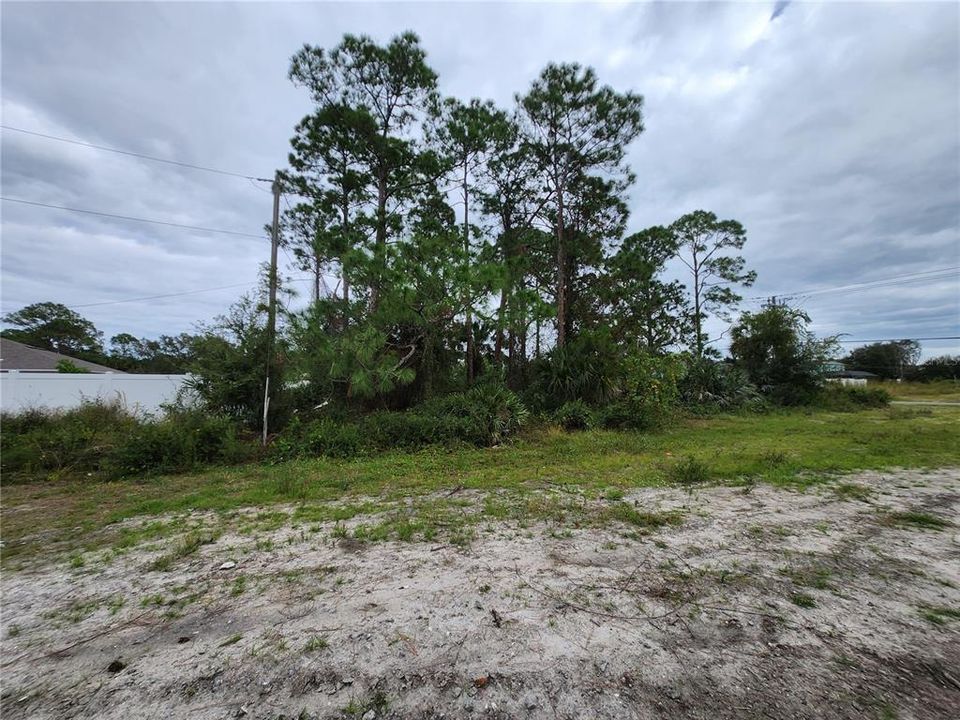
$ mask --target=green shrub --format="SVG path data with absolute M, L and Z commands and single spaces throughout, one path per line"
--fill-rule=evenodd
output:
M 274 460 L 280 461 L 301 457 L 325 456 L 343 458 L 354 457 L 363 453 L 368 445 L 357 425 L 348 421 L 339 421 L 329 418 L 322 418 L 304 423 L 297 419 L 291 421 L 273 443 L 271 454 Z
M 61 359 L 56 364 L 56 371 L 59 373 L 82 374 L 89 373 L 89 370 L 78 365 L 68 359 Z
M 689 357 L 686 362 L 683 375 L 678 384 L 678 391 L 681 402 L 691 411 L 698 412 L 717 410 L 752 409 L 762 409 L 765 403 L 757 388 L 751 383 L 745 371 L 729 363 L 718 362 L 708 358 Z
M 624 359 L 623 366 L 623 392 L 620 400 L 601 410 L 598 419 L 601 425 L 610 428 L 652 429 L 665 425 L 674 413 L 679 397 L 678 382 L 682 374 L 683 366 L 680 357 L 675 355 L 658 356 L 637 351 Z
M 350 457 L 369 451 L 399 449 L 412 450 L 432 445 L 450 445 L 460 442 L 480 446 L 496 445 L 517 432 L 526 423 L 528 412 L 515 394 L 500 385 L 481 384 L 466 392 L 439 397 L 407 411 L 378 411 L 354 421 L 326 419 L 305 423 L 294 419 L 274 442 L 272 456 L 276 461 L 294 457 L 324 455 L 334 457 Z
M 516 394 L 498 383 L 481 383 L 463 393 L 456 393 L 434 399 L 408 412 L 435 418 L 444 418 L 447 424 L 451 418 L 458 420 L 451 426 L 446 424 L 445 431 L 457 433 L 457 439 L 481 446 L 490 446 L 499 444 L 512 435 L 516 434 L 527 422 L 529 414 L 524 404 Z
M 569 432 L 589 429 L 593 424 L 593 415 L 591 410 L 583 401 L 578 400 L 574 401 L 570 401 L 561 406 L 553 415 L 554 420 L 565 430 Z
M 138 420 L 125 411 L 119 403 L 99 400 L 84 403 L 80 407 L 64 412 L 50 412 L 31 410 L 15 415 L 4 415 L 0 423 L 1 450 L 0 457 L 0 469 L 6 477 L 33 476 L 52 473 L 99 472 L 105 454 L 138 425 Z
M 103 466 L 109 475 L 119 477 L 144 474 L 185 471 L 208 464 L 230 464 L 249 459 L 255 453 L 254 444 L 238 438 L 236 422 L 224 416 L 211 416 L 199 411 L 193 410 L 171 414 L 162 419 L 141 423 L 117 442 L 105 455 Z
M 835 411 L 848 412 L 865 409 L 886 407 L 890 402 L 891 396 L 884 388 L 870 387 L 845 386 L 834 383 L 828 383 L 817 396 L 815 403 L 818 407 Z
M 554 410 L 566 402 L 579 400 L 596 405 L 608 402 L 616 395 L 621 375 L 620 360 L 621 353 L 606 330 L 579 335 L 562 347 L 555 347 L 548 355 L 533 365 L 534 381 L 527 396 L 544 404 L 536 409 Z
M 417 411 L 405 412 L 379 412 L 366 416 L 362 421 L 363 437 L 379 449 L 415 449 L 434 444 L 448 444 L 459 441 L 473 443 L 483 436 L 483 430 L 470 418 L 447 414 L 432 415 Z

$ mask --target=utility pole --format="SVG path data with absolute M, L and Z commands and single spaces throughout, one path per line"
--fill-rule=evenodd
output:
M 273 364 L 276 316 L 277 271 L 279 236 L 279 213 L 281 189 L 280 178 L 280 171 L 278 170 L 272 185 L 273 195 L 273 209 L 271 229 L 271 258 L 269 276 L 269 294 L 266 355 L 264 396 L 262 426 L 262 444 L 266 447 L 268 432 L 268 415 L 270 400 L 270 377 Z

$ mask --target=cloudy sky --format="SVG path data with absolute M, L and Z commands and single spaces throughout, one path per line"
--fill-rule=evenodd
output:
M 639 180 L 630 193 L 630 231 L 668 222 L 697 207 L 743 222 L 749 234 L 745 255 L 760 277 L 747 298 L 799 293 L 819 333 L 866 339 L 960 335 L 960 7 L 957 3 L 514 4 L 18 3 L 2 3 L 2 125 L 262 178 L 283 165 L 293 125 L 310 110 L 307 96 L 286 80 L 289 57 L 304 43 L 333 47 L 345 32 L 366 33 L 383 42 L 406 28 L 419 33 L 446 95 L 489 98 L 507 107 L 548 61 L 575 61 L 594 66 L 605 83 L 646 96 L 646 130 L 628 153 Z M 47 299 L 75 307 L 109 336 L 122 331 L 144 336 L 190 331 L 198 320 L 210 320 L 256 280 L 258 264 L 269 255 L 266 239 L 144 224 L 3 201 L 2 208 L 2 312 Z M 8 198 L 258 235 L 270 216 L 271 198 L 263 183 L 142 160 L 4 129 L 2 133 L 2 196 Z M 925 342 L 925 355 L 960 351 L 955 341 Z M 147 301 L 115 301 L 208 289 L 223 289 Z

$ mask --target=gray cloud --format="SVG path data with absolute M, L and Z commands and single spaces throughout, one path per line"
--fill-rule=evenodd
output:
M 262 177 L 284 163 L 293 126 L 309 109 L 308 98 L 285 79 L 289 57 L 304 42 L 332 47 L 345 32 L 366 32 L 381 40 L 409 27 L 420 34 L 446 94 L 488 97 L 507 106 L 549 60 L 592 64 L 605 82 L 646 95 L 647 129 L 629 153 L 639 181 L 630 196 L 631 230 L 665 222 L 699 206 L 742 221 L 748 230 L 747 258 L 760 277 L 748 297 L 863 282 L 960 264 L 960 8 L 954 4 L 770 4 L 670 3 L 603 5 L 480 4 L 96 4 L 6 3 L 2 5 L 2 68 L 4 124 Z M 159 227 L 3 203 L 3 312 L 43 299 L 74 305 L 254 281 L 267 241 Z M 2 185 L 6 196 L 257 234 L 270 216 L 270 195 L 251 183 L 4 131 L 2 139 Z M 818 331 L 870 338 L 958 334 L 960 299 L 956 276 L 853 293 L 812 296 L 805 302 Z M 179 332 L 222 311 L 242 288 L 133 304 L 106 305 L 82 310 L 107 334 Z M 928 353 L 958 350 L 957 342 L 927 343 Z

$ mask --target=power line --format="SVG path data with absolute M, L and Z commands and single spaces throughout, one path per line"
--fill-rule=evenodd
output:
M 750 297 L 749 300 L 763 300 L 773 296 L 782 297 L 810 296 L 828 293 L 845 292 L 865 290 L 888 286 L 888 284 L 898 284 L 902 282 L 912 282 L 930 279 L 940 279 L 940 277 L 929 277 L 927 276 L 943 274 L 947 276 L 960 270 L 960 265 L 932 270 L 904 274 L 860 283 L 801 291 L 768 293 L 767 295 Z
M 257 282 L 248 282 L 235 284 L 174 293 L 147 296 L 110 301 L 106 301 L 67 306 L 73 309 L 93 307 L 108 305 L 151 300 L 189 295 L 225 289 L 240 287 L 244 287 L 255 284 Z
M 112 218 L 193 230 L 207 232 L 254 238 L 262 240 L 263 236 L 261 235 L 221 229 L 203 227 L 123 215 L 56 205 L 20 199 L 5 197 L 0 197 L 2 201 L 55 209 Z
M 118 149 L 70 139 L 6 125 L 0 125 L 2 129 L 57 141 L 148 160 L 217 174 L 264 182 L 271 182 L 269 179 L 203 166 L 185 162 L 167 159 L 135 152 Z
M 899 342 L 911 340 L 916 341 L 954 340 L 960 339 L 960 336 L 941 336 L 939 337 L 898 338 L 876 339 L 869 340 L 864 339 L 835 340 L 839 343 L 869 343 L 892 342 Z
M 82 304 L 68 306 L 69 308 L 74 309 L 119 304 L 183 296 L 239 287 L 247 287 L 252 285 L 256 285 L 259 281 L 248 282 L 193 290 L 174 293 L 162 294 L 116 300 Z M 299 278 L 288 278 L 284 282 L 301 282 L 313 279 L 309 277 L 303 277 Z

